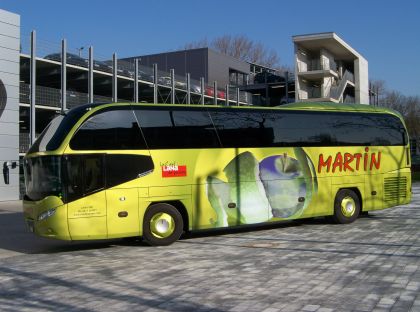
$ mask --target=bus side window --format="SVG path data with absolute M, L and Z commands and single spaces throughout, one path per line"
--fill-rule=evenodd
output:
M 211 119 L 207 111 L 201 110 L 174 109 L 158 109 L 154 110 L 144 109 L 135 109 L 135 112 L 145 138 L 150 149 L 167 149 L 190 148 L 220 148 L 220 144 Z
M 103 154 L 94 154 L 90 155 L 65 155 L 66 163 L 66 175 L 67 197 L 67 201 L 73 201 L 92 193 L 104 189 L 105 185 L 104 177 Z
M 104 188 L 105 185 L 104 180 L 104 176 L 103 171 L 104 173 L 103 160 L 103 155 L 97 154 L 92 155 L 86 155 L 84 163 L 84 194 L 91 193 Z
M 215 110 L 217 111 L 210 111 L 210 114 L 221 141 L 222 147 L 268 147 L 272 145 L 274 133 L 272 127 L 267 127 L 265 121 L 263 114 L 259 112 L 233 111 Z
M 66 162 L 66 175 L 65 173 L 66 179 L 66 187 L 67 191 L 66 193 L 67 201 L 72 201 L 82 197 L 83 195 L 83 166 L 82 157 L 77 155 L 71 156 L 66 154 L 65 158 Z
M 135 179 L 141 176 L 145 175 L 153 171 L 154 165 L 151 157 L 143 155 L 135 155 L 113 154 L 106 154 L 106 187 L 108 188 L 113 187 L 118 185 Z

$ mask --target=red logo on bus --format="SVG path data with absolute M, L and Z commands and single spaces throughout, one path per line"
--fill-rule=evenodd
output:
M 184 165 L 167 165 L 161 167 L 162 169 L 162 177 L 166 178 L 173 177 L 182 177 L 187 176 L 187 167 Z

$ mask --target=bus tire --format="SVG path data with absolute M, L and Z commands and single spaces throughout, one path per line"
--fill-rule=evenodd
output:
M 334 214 L 332 217 L 334 222 L 340 224 L 345 224 L 350 223 L 356 220 L 359 215 L 360 211 L 360 201 L 359 197 L 353 190 L 349 189 L 343 189 L 338 191 L 335 198 L 334 207 Z
M 145 213 L 143 223 L 143 238 L 150 246 L 165 246 L 171 244 L 179 239 L 183 231 L 183 218 L 179 211 L 172 205 L 164 203 L 158 203 L 150 206 Z

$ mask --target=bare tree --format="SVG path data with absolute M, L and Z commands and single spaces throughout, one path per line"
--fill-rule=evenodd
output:
M 384 107 L 390 108 L 395 110 L 399 112 L 403 117 L 405 121 L 409 134 L 412 139 L 418 140 L 420 137 L 420 96 L 406 96 L 399 92 L 394 90 L 390 90 L 386 87 L 386 83 L 380 79 L 376 81 L 371 81 L 371 84 L 373 91 L 378 93 L 378 105 Z
M 387 92 L 388 92 L 385 81 L 383 80 L 370 80 L 369 83 L 371 90 L 378 101 L 379 103 L 385 97 Z
M 202 39 L 201 40 L 188 43 L 185 44 L 182 48 L 187 50 L 188 49 L 192 49 L 208 47 L 209 45 L 207 38 L 206 37 Z
M 271 49 L 271 50 L 266 47 L 260 42 L 256 42 L 243 35 L 237 35 L 233 36 L 229 35 L 224 35 L 209 41 L 205 38 L 198 41 L 185 44 L 183 48 L 185 49 L 209 47 L 223 54 L 229 55 L 242 60 L 264 66 L 281 70 L 288 69 L 288 68 L 280 65 L 280 59 L 276 51 Z

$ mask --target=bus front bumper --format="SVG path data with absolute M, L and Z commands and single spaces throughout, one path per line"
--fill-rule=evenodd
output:
M 64 240 L 72 240 L 69 234 L 67 218 L 67 205 L 63 203 L 61 199 L 55 196 L 51 196 L 39 201 L 33 201 L 23 200 L 23 211 L 25 222 L 29 231 L 39 236 Z

